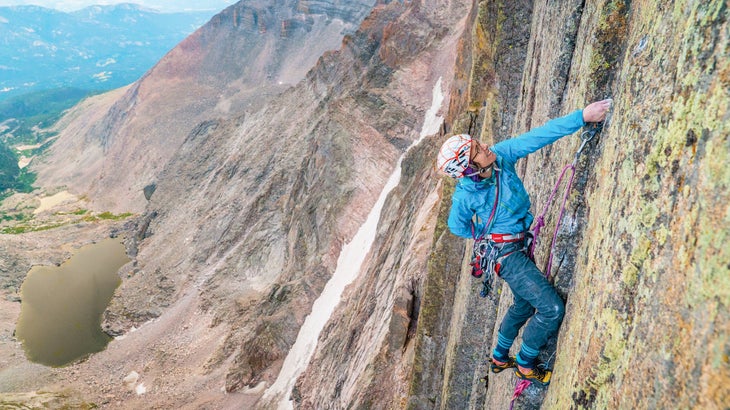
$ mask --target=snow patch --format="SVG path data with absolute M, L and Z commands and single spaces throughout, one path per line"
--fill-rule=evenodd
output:
M 118 45 L 123 48 L 130 46 L 135 46 L 142 47 L 150 45 L 150 43 L 149 42 L 135 41 L 125 41 L 123 42 L 119 42 Z
M 125 378 L 124 376 L 123 382 L 125 386 L 131 390 L 134 389 L 135 385 L 139 379 L 139 374 L 135 371 L 131 371 Z
M 10 21 L 6 18 L 2 16 L 0 16 L 0 24 L 8 24 L 9 22 Z
M 398 160 L 394 171 L 391 175 L 366 220 L 350 242 L 344 245 L 340 254 L 335 272 L 326 285 L 322 293 L 312 306 L 312 310 L 302 326 L 295 342 L 284 361 L 282 368 L 275 382 L 264 393 L 262 400 L 269 402 L 279 401 L 277 410 L 289 410 L 294 408 L 289 398 L 296 380 L 306 368 L 316 348 L 318 337 L 340 301 L 343 290 L 358 276 L 361 266 L 369 252 L 376 235 L 378 222 L 386 199 L 391 191 L 398 185 L 401 177 L 401 165 L 403 159 L 410 149 L 418 144 L 427 136 L 438 132 L 444 118 L 437 115 L 441 108 L 444 98 L 441 88 L 441 77 L 434 86 L 432 105 L 426 114 L 420 136 Z
M 146 394 L 147 390 L 146 386 L 142 383 L 137 384 L 140 378 L 140 374 L 135 371 L 131 371 L 123 380 L 124 385 L 130 390 L 134 391 L 137 395 L 141 395 Z
M 29 157 L 21 156 L 19 159 L 18 163 L 18 167 L 21 169 L 23 169 L 29 165 L 34 157 Z M 2 132 L 1 129 L 0 132 Z
M 259 394 L 263 392 L 266 388 L 267 383 L 264 381 L 262 381 L 254 387 L 247 387 L 241 390 L 241 393 L 246 394 Z M 222 390 L 225 391 L 225 385 Z
M 40 199 L 41 204 L 38 208 L 34 210 L 34 216 L 42 212 L 50 210 L 59 205 L 79 200 L 76 196 L 72 194 L 67 191 L 63 191 L 54 195 L 46 197 Z

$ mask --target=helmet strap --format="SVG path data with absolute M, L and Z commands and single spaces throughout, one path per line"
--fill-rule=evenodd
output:
M 464 171 L 464 177 L 468 177 L 474 181 L 474 182 L 478 182 L 484 179 L 479 175 L 491 169 L 494 170 L 496 164 L 493 163 L 486 167 L 475 168 L 471 166 L 477 164 L 470 163 L 468 167 Z

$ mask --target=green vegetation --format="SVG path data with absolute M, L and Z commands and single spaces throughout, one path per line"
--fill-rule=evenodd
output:
M 125 219 L 133 215 L 132 213 L 124 213 L 116 215 L 111 213 L 112 212 L 104 212 L 97 215 L 86 217 L 94 221 L 99 220 L 112 220 L 116 221 L 120 220 Z M 86 218 L 84 219 L 87 220 Z
M 36 175 L 30 172 L 26 169 L 22 169 L 19 174 L 17 180 L 16 178 L 15 190 L 19 192 L 29 193 L 35 189 L 32 185 L 34 184 L 36 179 Z
M 15 187 L 18 176 L 20 172 L 20 169 L 18 165 L 18 159 L 11 149 L 0 143 L 0 191 L 1 191 Z
M 21 213 L 13 214 L 8 214 L 4 212 L 0 212 L 0 221 L 22 221 L 26 219 L 25 215 Z
M 48 409 L 52 408 L 57 409 L 73 409 L 86 410 L 99 408 L 95 403 L 89 403 L 74 397 L 67 391 L 34 391 L 36 392 L 14 393 L 0 393 L 0 408 L 5 409 Z
M 6 126 L 11 127 L 0 135 L 1 141 L 11 144 L 37 144 L 48 138 L 50 133 L 37 131 L 38 129 L 47 128 L 54 124 L 60 117 L 64 111 L 72 107 L 84 98 L 90 95 L 90 91 L 72 88 L 63 88 L 52 90 L 35 92 L 15 97 L 6 101 L 0 101 L 0 123 L 11 120 Z
M 89 214 L 88 210 L 81 209 L 68 213 L 57 213 L 58 216 L 68 215 L 83 216 L 80 218 L 70 219 L 61 221 L 46 221 L 45 223 L 33 222 L 33 216 L 20 213 L 13 214 L 4 212 L 0 212 L 0 223 L 5 222 L 13 224 L 9 226 L 0 227 L 0 234 L 20 234 L 28 232 L 33 232 L 44 231 L 83 222 L 92 223 L 102 221 L 118 221 L 126 219 L 134 215 L 130 213 L 114 214 L 110 212 L 104 212 L 97 214 Z
M 9 196 L 12 195 L 13 191 L 28 193 L 34 189 L 32 186 L 36 179 L 36 175 L 30 172 L 26 169 L 20 169 L 18 165 L 18 160 L 15 153 L 0 142 L 0 202 Z
M 56 133 L 45 130 L 56 122 L 62 116 L 63 112 L 76 104 L 82 99 L 90 95 L 90 91 L 72 88 L 63 88 L 52 90 L 35 92 L 16 97 L 5 101 L 0 101 L 0 142 L 0 201 L 14 192 L 30 192 L 36 176 L 19 167 L 19 154 L 29 157 L 40 154 L 49 147 Z M 15 152 L 11 147 L 24 144 L 40 146 L 19 152 Z

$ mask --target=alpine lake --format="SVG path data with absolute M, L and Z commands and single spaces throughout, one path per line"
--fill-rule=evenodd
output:
M 72 257 L 59 266 L 35 266 L 30 269 L 21 288 L 21 310 L 15 336 L 21 341 L 27 357 L 30 361 L 53 367 L 63 366 L 105 349 L 111 338 L 101 330 L 102 316 L 121 280 L 116 272 L 130 260 L 120 239 L 108 238 L 93 244 L 84 246 L 75 251 Z

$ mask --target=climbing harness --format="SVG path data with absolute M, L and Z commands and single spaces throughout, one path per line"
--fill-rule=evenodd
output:
M 479 250 L 480 252 L 478 258 L 487 265 L 481 270 L 487 273 L 487 275 L 483 282 L 482 290 L 480 292 L 480 296 L 484 298 L 488 296 L 492 289 L 493 274 L 499 275 L 503 260 L 514 253 L 527 250 L 527 246 L 520 249 L 514 250 L 502 255 L 500 255 L 504 247 L 508 242 L 495 243 L 491 243 L 484 237 L 479 243 Z
M 548 210 L 554 201 L 557 191 L 563 180 L 567 171 L 570 170 L 571 174 L 566 186 L 553 237 L 548 255 L 549 255 L 544 270 L 546 278 L 550 279 L 552 259 L 553 259 L 553 251 L 557 237 L 558 231 L 564 214 L 566 202 L 574 180 L 576 170 L 576 166 L 581 153 L 586 146 L 602 128 L 602 123 L 594 123 L 592 127 L 581 133 L 581 137 L 582 142 L 572 162 L 564 167 L 558 180 L 552 191 L 550 196 L 544 207 L 542 212 L 537 218 L 532 232 L 534 240 L 528 252 L 530 258 L 534 260 L 534 251 L 535 247 L 538 242 L 541 229 L 545 226 L 545 218 Z

